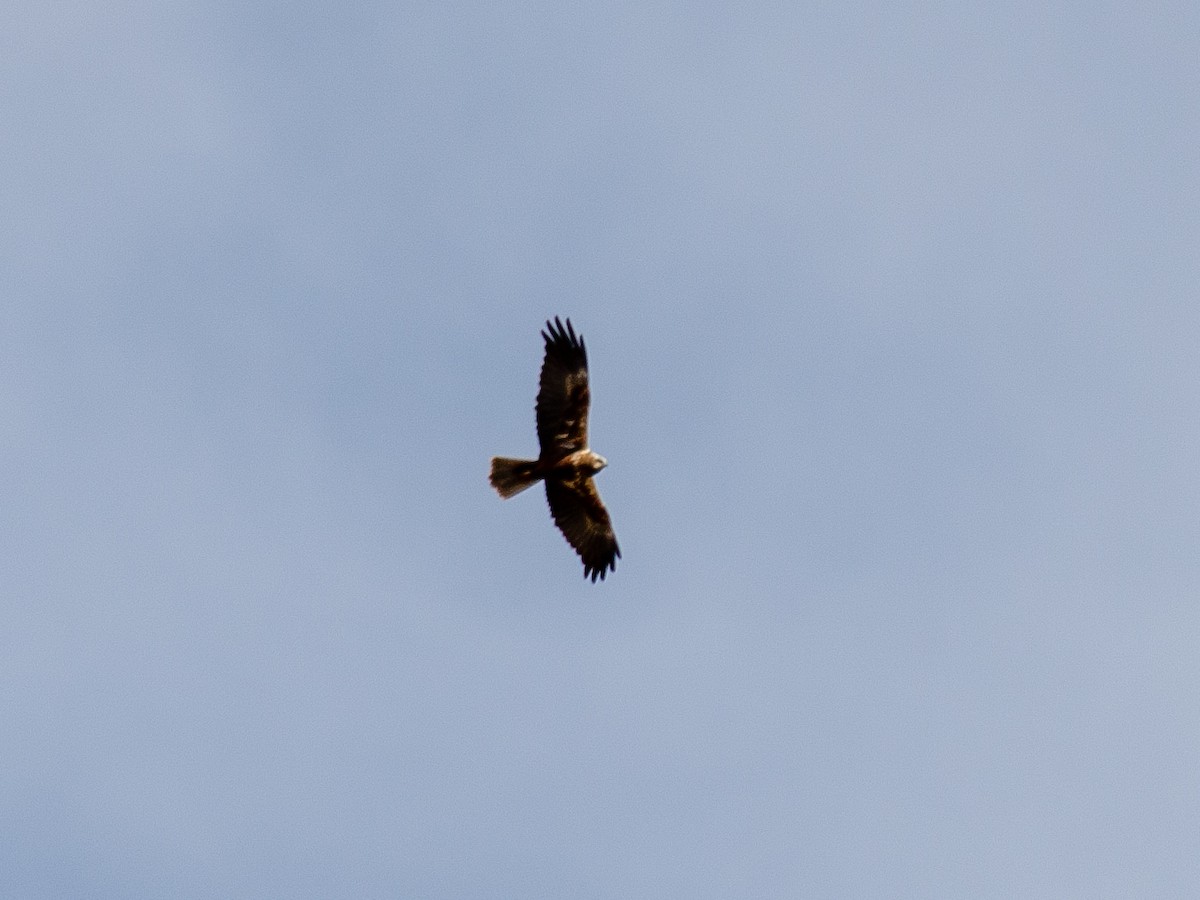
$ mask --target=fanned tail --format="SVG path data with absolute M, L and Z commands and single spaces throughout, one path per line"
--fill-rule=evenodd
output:
M 534 474 L 535 463 L 531 461 L 508 458 L 496 457 L 491 460 L 490 482 L 503 499 L 509 498 L 532 486 L 538 479 Z

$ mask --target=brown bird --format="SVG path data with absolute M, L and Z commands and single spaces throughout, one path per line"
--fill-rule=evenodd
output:
M 603 579 L 621 555 L 610 519 L 592 478 L 608 465 L 606 460 L 588 447 L 588 418 L 590 397 L 586 348 L 581 334 L 577 336 L 568 318 L 565 328 L 557 316 L 542 334 L 546 345 L 536 405 L 536 416 L 540 455 L 535 461 L 496 457 L 491 460 L 490 482 L 503 499 L 511 497 L 541 480 L 545 482 L 546 496 L 554 522 L 583 561 L 585 578 Z

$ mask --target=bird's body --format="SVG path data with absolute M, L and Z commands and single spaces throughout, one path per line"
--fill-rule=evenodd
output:
M 587 420 L 590 402 L 586 348 L 581 335 L 576 335 L 568 318 L 565 328 L 557 317 L 542 333 L 546 345 L 536 406 L 537 430 L 540 448 L 538 460 L 525 460 L 497 457 L 491 460 L 490 483 L 504 499 L 513 496 L 540 481 L 545 482 L 547 501 L 556 524 L 583 561 L 585 577 L 604 579 L 621 554 L 607 513 L 592 478 L 608 465 L 606 460 L 588 447 Z

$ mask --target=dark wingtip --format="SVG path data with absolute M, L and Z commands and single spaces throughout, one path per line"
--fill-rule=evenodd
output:
M 615 572 L 616 564 L 614 557 L 599 565 L 589 564 L 585 564 L 584 569 L 584 577 L 595 583 L 597 579 L 604 581 L 607 575 L 611 572 Z M 616 558 L 621 555 L 618 549 L 615 554 Z
M 559 316 L 555 316 L 553 320 L 547 319 L 545 329 L 540 332 L 547 346 L 555 344 L 562 344 L 568 347 L 577 348 L 583 353 L 586 360 L 586 347 L 584 343 L 583 336 L 575 331 L 569 317 L 564 322 Z

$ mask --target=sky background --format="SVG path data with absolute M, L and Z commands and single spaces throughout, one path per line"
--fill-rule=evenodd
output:
M 1200 8 L 1193 2 L 817 3 L 167 2 L 8 2 L 0 28 L 0 895 L 27 898 L 286 898 L 1181 897 L 1200 893 Z M 593 447 L 611 461 L 599 480 L 625 555 L 605 583 L 590 584 L 534 491 L 502 503 L 487 485 L 488 457 L 535 452 L 533 406 L 545 318 L 569 315 L 591 351 Z

